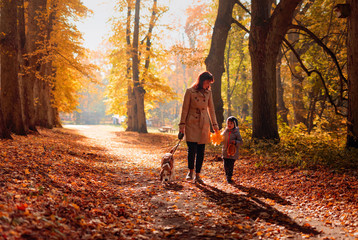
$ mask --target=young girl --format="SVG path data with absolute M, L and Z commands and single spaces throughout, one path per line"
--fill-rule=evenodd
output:
M 238 126 L 238 122 L 237 118 L 231 116 L 226 120 L 227 126 L 223 133 L 224 139 L 223 141 L 222 156 L 224 160 L 224 167 L 227 181 L 231 184 L 233 182 L 232 178 L 235 160 L 238 159 L 239 151 L 238 151 L 240 144 L 241 146 L 243 142 Z

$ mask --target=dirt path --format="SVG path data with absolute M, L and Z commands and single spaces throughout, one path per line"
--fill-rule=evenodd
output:
M 212 160 L 209 152 L 202 171 L 204 184 L 196 184 L 183 180 L 186 172 L 185 144 L 181 145 L 175 155 L 177 179 L 174 183 L 166 185 L 161 184 L 158 180 L 160 157 L 177 142 L 174 136 L 170 137 L 164 134 L 141 134 L 121 132 L 116 128 L 104 126 L 68 126 L 67 128 L 76 130 L 80 134 L 86 137 L 85 143 L 97 147 L 105 154 L 109 154 L 112 161 L 103 164 L 108 169 L 116 173 L 118 180 L 118 194 L 123 197 L 123 221 L 126 228 L 121 230 L 121 237 L 125 238 L 133 236 L 138 239 L 285 239 L 289 238 L 298 239 L 358 239 L 357 224 L 357 215 L 348 213 L 356 210 L 356 199 L 349 203 L 333 199 L 324 202 L 315 200 L 309 192 L 309 187 L 306 194 L 295 194 L 295 186 L 299 185 L 303 189 L 307 188 L 304 184 L 307 178 L 315 178 L 314 173 L 300 172 L 289 170 L 273 170 L 268 172 L 255 168 L 249 158 L 245 157 L 236 165 L 235 184 L 229 185 L 224 182 L 222 164 Z M 330 218 L 329 214 L 340 214 Z M 349 211 L 344 210 L 349 207 Z

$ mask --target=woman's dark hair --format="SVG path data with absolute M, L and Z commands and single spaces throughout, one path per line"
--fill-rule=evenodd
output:
M 233 122 L 235 127 L 238 127 L 238 119 L 236 118 L 237 117 L 231 116 L 227 118 L 227 121 Z
M 204 89 L 203 88 L 203 82 L 207 80 L 210 80 L 211 83 L 215 82 L 214 81 L 213 75 L 210 72 L 206 71 L 202 73 L 198 76 L 197 81 L 193 83 L 192 87 L 198 90 Z

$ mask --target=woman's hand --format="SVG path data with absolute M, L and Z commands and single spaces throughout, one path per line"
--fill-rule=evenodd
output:
M 215 132 L 219 132 L 219 129 L 217 125 L 214 125 L 213 127 Z
M 184 134 L 185 132 L 185 125 L 180 125 L 179 127 L 179 131 Z

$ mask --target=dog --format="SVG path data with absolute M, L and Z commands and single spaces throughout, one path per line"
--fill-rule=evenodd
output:
M 165 153 L 163 157 L 162 158 L 161 163 L 160 180 L 163 183 L 175 180 L 174 163 L 174 158 L 173 156 L 179 145 L 184 136 L 184 133 L 180 132 L 179 131 L 178 136 L 179 142 L 171 149 L 169 153 Z
M 162 158 L 161 163 L 160 180 L 163 183 L 175 180 L 174 165 L 174 160 L 173 153 L 172 149 L 169 153 L 165 153 L 163 157 Z

